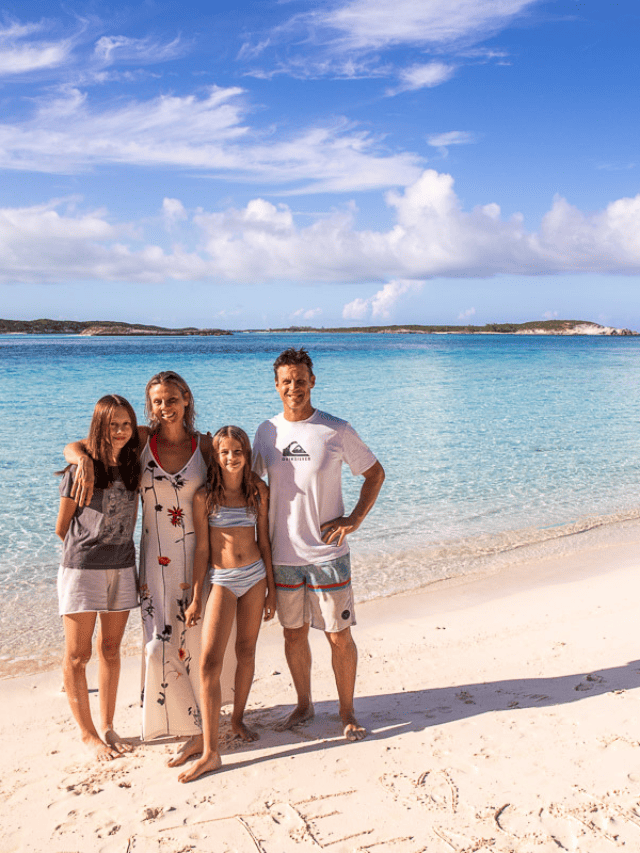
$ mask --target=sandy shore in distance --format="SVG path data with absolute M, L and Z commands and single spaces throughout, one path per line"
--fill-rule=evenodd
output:
M 261 733 L 259 743 L 239 747 L 230 740 L 228 722 L 223 720 L 223 770 L 188 785 L 178 784 L 176 771 L 164 768 L 174 744 L 139 744 L 138 660 L 126 659 L 119 698 L 118 731 L 136 741 L 134 753 L 105 765 L 91 764 L 82 753 L 57 671 L 1 682 L 0 821 L 3 851 L 157 853 L 256 853 L 353 853 L 474 853 L 485 850 L 504 853 L 640 851 L 640 522 L 605 543 L 566 556 L 521 563 L 489 578 L 439 584 L 423 591 L 361 605 L 355 633 L 360 651 L 356 714 L 371 732 L 363 743 L 347 744 L 340 737 L 334 686 L 324 636 L 313 636 L 316 719 L 294 732 L 276 733 L 272 726 L 290 705 L 293 696 L 278 627 L 263 630 L 248 720 Z

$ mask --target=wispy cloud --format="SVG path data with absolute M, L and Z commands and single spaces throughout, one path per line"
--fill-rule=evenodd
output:
M 450 79 L 459 64 L 458 58 L 504 61 L 504 50 L 483 50 L 479 43 L 510 25 L 517 18 L 527 14 L 540 0 L 406 0 L 390 3 L 386 0 L 352 0 L 348 2 L 325 2 L 312 12 L 295 14 L 266 34 L 256 34 L 254 40 L 248 39 L 240 51 L 239 59 L 263 63 L 251 71 L 259 77 L 287 73 L 297 77 L 394 77 L 398 82 L 387 90 L 387 95 L 438 85 Z M 416 62 L 404 68 L 398 66 L 393 51 L 400 47 L 422 53 L 429 51 L 437 55 L 437 60 Z M 442 60 L 449 53 L 450 60 Z
M 185 49 L 180 38 L 176 38 L 168 42 L 160 42 L 148 38 L 142 39 L 132 38 L 121 35 L 116 36 L 110 35 L 98 39 L 94 47 L 94 58 L 100 63 L 106 65 L 117 63 L 128 63 L 143 64 L 165 62 L 182 54 Z
M 68 20 L 50 18 L 35 22 L 22 23 L 15 21 L 0 27 L 0 77 L 15 79 L 28 74 L 58 86 L 97 83 L 113 78 L 113 71 L 109 77 L 105 70 L 117 66 L 144 66 L 163 63 L 183 55 L 189 49 L 189 42 L 177 36 L 164 40 L 149 37 L 137 38 L 109 32 L 112 22 L 99 20 L 96 16 L 86 20 L 75 16 Z
M 391 154 L 384 150 L 376 138 L 344 121 L 336 120 L 330 125 L 302 129 L 288 136 L 259 133 L 250 127 L 243 89 L 236 87 L 223 88 L 213 86 L 200 97 L 165 95 L 144 101 L 130 101 L 112 106 L 94 106 L 85 92 L 73 88 L 57 98 L 41 102 L 33 116 L 18 123 L 0 123 L 0 167 L 7 169 L 73 173 L 113 163 L 130 165 L 198 170 L 206 174 L 280 185 L 289 192 L 351 191 L 408 184 L 420 174 L 419 157 L 407 153 Z
M 443 156 L 447 156 L 449 147 L 455 145 L 474 144 L 478 138 L 477 134 L 467 131 L 450 131 L 443 133 L 430 135 L 427 140 L 429 145 L 438 149 Z
M 56 41 L 38 37 L 46 28 L 45 22 L 25 24 L 14 22 L 0 28 L 0 76 L 15 76 L 45 69 L 57 68 L 67 62 L 73 47 L 73 40 L 67 38 Z
M 422 45 L 439 46 L 460 43 L 472 44 L 501 29 L 534 4 L 538 0 L 428 0 L 399 0 L 391 4 L 386 0 L 353 0 L 325 11 L 321 9 L 309 16 L 317 26 L 321 25 L 338 33 L 344 49 L 375 50 L 398 45 Z
M 455 72 L 456 66 L 439 62 L 431 62 L 426 64 L 416 65 L 399 71 L 399 85 L 386 91 L 388 95 L 396 95 L 403 92 L 435 87 L 451 79 Z

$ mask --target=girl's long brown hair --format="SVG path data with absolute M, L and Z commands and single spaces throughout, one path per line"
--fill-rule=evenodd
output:
M 247 507 L 257 515 L 259 503 L 259 494 L 251 468 L 251 445 L 247 434 L 239 427 L 232 425 L 228 425 L 219 429 L 213 437 L 213 461 L 208 470 L 207 483 L 206 512 L 210 514 L 217 511 L 223 503 L 225 493 L 222 472 L 218 459 L 218 452 L 222 439 L 227 438 L 235 439 L 241 446 L 245 460 L 241 488 Z
M 120 395 L 110 394 L 99 399 L 95 407 L 85 448 L 94 461 L 96 488 L 107 488 L 114 482 L 114 475 L 110 466 L 112 448 L 110 440 L 110 423 L 116 409 L 121 407 L 126 410 L 132 424 L 132 436 L 120 453 L 118 460 L 118 469 L 127 489 L 133 491 L 138 487 L 140 468 L 138 453 L 138 444 L 137 419 L 131 404 Z
M 195 435 L 195 409 L 193 395 L 187 383 L 180 375 L 173 371 L 161 371 L 155 375 L 148 381 L 145 391 L 145 412 L 151 432 L 156 433 L 160 427 L 160 423 L 153 415 L 152 410 L 150 390 L 154 385 L 163 384 L 172 384 L 176 386 L 183 395 L 188 395 L 189 400 L 185 410 L 183 422 L 185 428 L 189 435 Z

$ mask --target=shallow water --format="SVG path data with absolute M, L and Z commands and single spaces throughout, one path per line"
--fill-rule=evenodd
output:
M 388 478 L 375 509 L 352 540 L 357 598 L 371 598 L 419 586 L 444 577 L 476 570 L 482 561 L 530 544 L 553 542 L 568 532 L 636 517 L 639 507 L 640 339 L 511 336 L 264 334 L 203 338 L 96 338 L 53 336 L 0 336 L 0 359 L 6 397 L 0 411 L 0 487 L 2 496 L 0 570 L 4 593 L 0 605 L 0 665 L 14 673 L 16 658 L 40 666 L 50 653 L 58 660 L 61 632 L 56 610 L 55 581 L 59 546 L 53 531 L 58 502 L 56 470 L 63 466 L 62 448 L 66 442 L 85 435 L 96 398 L 112 391 L 128 397 L 142 420 L 144 387 L 150 375 L 165 368 L 179 371 L 192 387 L 202 431 L 237 422 L 251 435 L 260 422 L 280 409 L 271 366 L 276 355 L 289 345 L 306 345 L 314 360 L 317 379 L 313 404 L 351 421 L 385 466 Z M 359 484 L 345 471 L 347 504 L 355 502 Z M 137 619 L 132 618 L 131 642 L 137 642 Z

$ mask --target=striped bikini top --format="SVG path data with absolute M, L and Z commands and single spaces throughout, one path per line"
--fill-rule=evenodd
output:
M 246 506 L 238 507 L 231 507 L 219 506 L 214 513 L 209 514 L 209 526 L 219 528 L 246 527 L 254 527 L 256 523 L 256 514 Z

